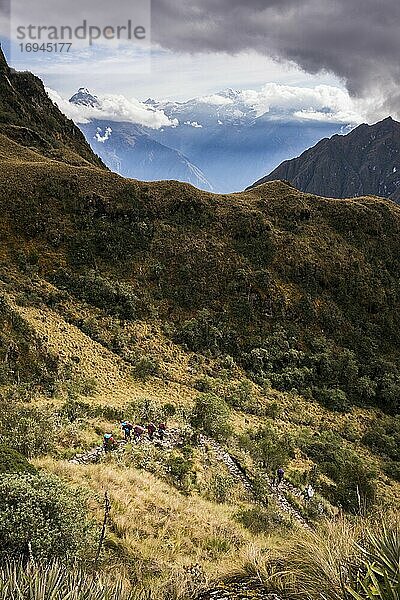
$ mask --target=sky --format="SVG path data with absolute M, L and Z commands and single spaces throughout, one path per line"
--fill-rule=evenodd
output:
M 100 95 L 114 94 L 143 100 L 149 98 L 183 100 L 229 88 L 261 91 L 267 85 L 273 83 L 294 88 L 291 96 L 296 104 L 295 94 L 302 95 L 301 88 L 313 89 L 324 84 L 346 94 L 349 113 L 359 115 L 360 120 L 371 122 L 389 115 L 400 118 L 399 82 L 400 78 L 400 2 L 396 0 L 182 0 L 153 0 L 150 7 L 149 0 L 122 0 L 112 3 L 95 0 L 32 0 L 29 4 L 24 0 L 11 0 L 11 25 L 31 22 L 41 14 L 41 23 L 69 23 L 73 16 L 78 24 L 83 17 L 105 24 L 124 23 L 129 17 L 136 23 L 145 23 L 148 36 L 145 43 L 110 43 L 106 46 L 78 47 L 76 53 L 67 57 L 43 56 L 13 51 L 10 62 L 19 68 L 28 68 L 41 77 L 47 86 L 65 98 L 83 86 Z M 0 0 L 4 13 L 8 0 Z M 7 33 L 7 27 L 2 26 L 3 38 Z M 287 92 L 281 100 L 287 103 Z

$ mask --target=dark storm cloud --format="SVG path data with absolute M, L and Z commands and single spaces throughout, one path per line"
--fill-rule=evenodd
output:
M 153 39 L 165 47 L 176 51 L 195 52 L 211 52 L 220 51 L 233 54 L 246 50 L 253 50 L 280 60 L 293 61 L 307 72 L 314 73 L 324 70 L 334 73 L 345 80 L 350 93 L 364 95 L 374 88 L 385 93 L 389 105 L 397 100 L 400 77 L 400 0 L 183 0 L 179 2 L 171 0 L 153 0 Z

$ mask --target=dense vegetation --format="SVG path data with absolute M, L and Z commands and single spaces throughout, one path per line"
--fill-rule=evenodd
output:
M 279 181 L 231 197 L 212 195 L 175 182 L 147 184 L 122 179 L 102 168 L 74 129 L 45 97 L 40 82 L 29 74 L 17 75 L 0 63 L 0 204 L 1 208 L 0 385 L 0 594 L 26 598 L 28 580 L 52 595 L 56 579 L 61 600 L 78 581 L 83 598 L 135 598 L 140 596 L 93 577 L 93 571 L 108 571 L 156 600 L 180 600 L 194 596 L 215 577 L 234 572 L 255 574 L 273 592 L 288 588 L 292 597 L 317 598 L 316 582 L 322 581 L 328 600 L 371 597 L 371 585 L 392 593 L 393 574 L 370 559 L 379 544 L 396 546 L 399 533 L 390 521 L 388 530 L 371 523 L 375 538 L 360 550 L 365 534 L 349 535 L 374 511 L 392 506 L 398 497 L 399 459 L 399 424 L 396 415 L 400 396 L 399 253 L 400 208 L 387 201 L 369 198 L 337 201 L 306 195 Z M 136 423 L 167 421 L 175 427 L 172 446 L 153 443 L 126 445 L 126 452 L 102 456 L 97 465 L 64 461 L 98 445 L 105 431 L 118 431 L 125 417 Z M 285 495 L 298 512 L 317 527 L 341 511 L 348 515 L 347 530 L 325 538 L 299 538 L 295 523 L 279 509 L 267 480 L 282 466 L 289 482 L 296 485 L 301 497 Z M 246 472 L 254 488 L 252 499 L 201 439 L 200 433 L 221 441 Z M 112 506 L 98 560 L 94 560 L 103 510 L 104 490 L 108 491 Z M 281 548 L 283 539 L 294 552 L 271 562 L 271 545 Z M 311 482 L 316 490 L 315 498 L 307 504 L 300 491 Z M 333 568 L 327 560 L 336 544 L 342 550 Z M 282 559 L 296 574 L 282 579 Z M 316 543 L 321 556 L 312 556 Z M 296 563 L 296 553 L 305 559 Z

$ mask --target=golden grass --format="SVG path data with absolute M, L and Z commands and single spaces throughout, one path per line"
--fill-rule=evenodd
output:
M 260 535 L 255 538 L 236 521 L 234 516 L 238 509 L 236 505 L 216 504 L 196 495 L 186 496 L 146 471 L 139 470 L 112 462 L 85 466 L 81 466 L 47 458 L 36 461 L 37 466 L 56 474 L 71 484 L 91 491 L 91 512 L 99 522 L 102 516 L 101 501 L 103 493 L 108 490 L 112 505 L 109 530 L 106 543 L 111 555 L 111 561 L 104 565 L 105 570 L 114 569 L 117 556 L 120 570 L 126 569 L 132 581 L 140 581 L 154 589 L 171 590 L 171 581 L 180 582 L 186 581 L 186 585 L 199 585 L 228 575 L 241 570 L 248 561 L 248 555 L 255 552 L 263 553 L 266 548 L 274 548 L 278 544 L 276 539 Z M 193 565 L 199 565 L 202 576 L 195 582 L 189 573 Z

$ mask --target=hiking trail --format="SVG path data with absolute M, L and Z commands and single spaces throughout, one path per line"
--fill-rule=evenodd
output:
M 235 480 L 241 483 L 250 496 L 258 503 L 265 506 L 268 504 L 268 500 L 262 501 L 257 496 L 254 484 L 238 461 L 215 440 L 201 434 L 199 438 L 201 448 L 205 449 L 210 448 L 218 460 L 223 462 L 229 472 Z M 290 516 L 305 529 L 310 530 L 311 527 L 298 511 L 286 498 L 284 492 L 293 494 L 297 497 L 302 498 L 302 492 L 292 484 L 284 480 L 278 487 L 274 486 L 271 480 L 267 478 L 270 491 L 280 510 Z M 151 441 L 146 434 L 138 443 L 150 445 L 153 444 L 165 449 L 171 449 L 178 445 L 180 440 L 180 431 L 177 429 L 170 429 L 166 434 L 163 440 L 156 437 Z M 69 462 L 75 464 L 79 464 L 84 465 L 99 462 L 106 454 L 102 446 L 96 446 L 85 453 L 81 453 L 74 456 Z M 114 455 L 124 453 L 126 444 L 126 441 L 119 441 L 116 447 L 112 452 Z
M 246 490 L 255 498 L 257 502 L 263 505 L 267 505 L 267 500 L 264 502 L 258 499 L 253 483 L 239 463 L 214 439 L 201 435 L 200 438 L 200 443 L 204 448 L 207 444 L 211 448 L 219 460 L 223 462 L 234 479 L 242 483 Z M 279 485 L 279 487 L 274 486 L 272 480 L 268 478 L 267 479 L 271 493 L 277 504 L 282 511 L 288 514 L 305 529 L 310 530 L 311 527 L 298 511 L 286 498 L 283 492 L 293 493 L 296 497 L 303 498 L 302 492 L 292 484 L 284 480 Z

